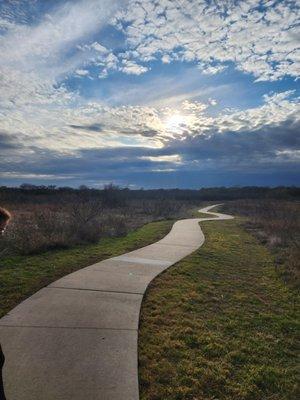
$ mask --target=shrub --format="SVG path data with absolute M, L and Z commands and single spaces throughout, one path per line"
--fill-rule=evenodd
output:
M 51 196 L 46 196 L 43 201 L 39 201 L 28 190 L 28 197 L 26 203 L 22 197 L 20 202 L 10 204 L 14 217 L 0 243 L 0 253 L 3 257 L 6 253 L 15 254 L 31 254 L 54 248 L 68 247 L 91 242 L 96 242 L 103 237 L 117 237 L 125 235 L 131 230 L 151 221 L 166 218 L 180 218 L 186 212 L 187 208 L 191 208 L 190 203 L 166 199 L 126 200 L 126 191 L 110 185 L 103 191 L 102 196 L 96 195 L 93 191 L 82 188 L 79 192 L 74 193 L 70 192 L 61 195 L 59 191 L 55 191 Z

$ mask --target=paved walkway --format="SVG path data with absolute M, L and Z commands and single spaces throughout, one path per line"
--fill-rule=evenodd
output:
M 138 400 L 137 339 L 140 308 L 143 296 L 148 285 L 154 277 L 201 246 L 204 241 L 204 236 L 199 226 L 199 221 L 210 220 L 210 218 L 180 220 L 174 224 L 170 233 L 158 242 L 126 254 L 103 261 L 68 275 L 44 288 L 20 304 L 0 320 L 0 339 L 6 359 L 4 370 L 4 383 L 8 400 Z M 219 219 L 230 219 L 230 216 L 209 212 Z M 199 210 L 206 213 L 212 206 Z

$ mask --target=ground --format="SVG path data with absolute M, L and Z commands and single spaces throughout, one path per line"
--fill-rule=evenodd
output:
M 204 246 L 190 256 L 181 261 L 154 280 L 148 290 L 142 306 L 139 340 L 140 387 L 142 400 L 271 400 L 292 400 L 298 398 L 296 383 L 296 357 L 297 315 L 297 294 L 285 285 L 276 274 L 272 255 L 252 236 L 243 229 L 240 218 L 230 221 L 202 222 L 206 240 Z
M 140 387 L 142 400 L 292 400 L 297 399 L 296 374 L 296 339 L 299 317 L 297 313 L 298 299 L 295 291 L 285 285 L 275 271 L 273 257 L 266 248 L 243 229 L 240 218 L 230 221 L 213 221 L 201 223 L 207 240 L 203 247 L 171 268 L 153 281 L 144 300 L 141 314 L 139 338 Z M 1 316 L 22 300 L 49 283 L 70 272 L 106 258 L 118 255 L 156 241 L 166 235 L 174 221 L 162 221 L 148 224 L 123 238 L 104 239 L 96 244 L 76 247 L 72 249 L 51 251 L 37 255 L 12 257 L 0 261 L 0 284 Z

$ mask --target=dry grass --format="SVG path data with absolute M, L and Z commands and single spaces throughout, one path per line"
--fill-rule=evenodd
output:
M 247 221 L 244 226 L 252 233 L 276 255 L 276 269 L 285 282 L 295 287 L 300 287 L 300 203 L 295 201 L 271 200 L 238 200 L 240 201 L 228 202 L 223 208 L 226 212 L 247 217 Z
M 139 201 L 130 201 L 117 207 L 109 207 L 98 199 L 80 197 L 75 202 L 73 198 L 63 200 L 60 205 L 56 200 L 49 203 L 30 203 L 4 204 L 12 213 L 12 218 L 5 233 L 0 239 L 0 254 L 4 255 L 25 254 L 36 254 L 51 249 L 69 248 L 78 245 L 97 242 L 100 238 L 124 236 L 129 232 L 149 222 L 158 220 L 176 218 L 186 215 L 190 205 L 177 201 L 161 201 L 155 200 Z

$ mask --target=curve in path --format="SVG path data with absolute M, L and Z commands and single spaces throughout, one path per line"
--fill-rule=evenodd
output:
M 108 259 L 70 274 L 42 289 L 19 305 L 0 320 L 0 339 L 6 359 L 4 370 L 4 382 L 8 400 L 138 400 L 137 339 L 140 308 L 143 296 L 148 285 L 156 276 L 175 263 L 196 250 L 204 243 L 204 236 L 198 222 L 214 219 L 209 217 L 181 220 L 176 222 L 168 235 L 158 242 L 120 256 Z M 198 210 L 203 213 L 209 212 L 217 219 L 231 219 L 231 216 L 209 211 L 216 205 Z

